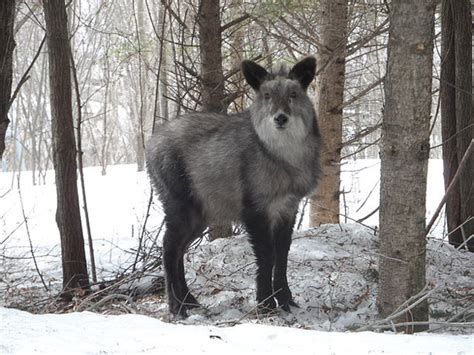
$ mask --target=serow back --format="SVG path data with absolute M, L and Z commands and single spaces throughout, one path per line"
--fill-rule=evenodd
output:
M 287 259 L 295 218 L 300 200 L 313 191 L 320 175 L 319 162 L 320 137 L 314 107 L 306 92 L 315 75 L 316 63 L 314 57 L 306 57 L 289 70 L 283 67 L 276 71 L 268 71 L 252 61 L 242 61 L 242 71 L 247 82 L 255 91 L 255 99 L 249 108 L 242 112 L 230 115 L 210 113 L 192 113 L 184 115 L 159 127 L 157 133 L 147 142 L 146 155 L 147 169 L 153 186 L 164 208 L 166 229 L 163 244 L 163 258 L 170 314 L 186 318 L 187 310 L 199 306 L 197 300 L 190 292 L 185 280 L 183 256 L 188 246 L 211 224 L 239 222 L 245 226 L 257 260 L 256 289 L 259 308 L 264 311 L 280 306 L 289 312 L 289 305 L 295 306 L 286 277 Z

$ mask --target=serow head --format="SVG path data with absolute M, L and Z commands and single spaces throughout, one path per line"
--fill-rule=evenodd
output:
M 315 119 L 313 106 L 307 94 L 307 88 L 315 77 L 316 61 L 314 57 L 307 57 L 297 63 L 289 70 L 283 66 L 278 71 L 269 71 L 253 61 L 243 61 L 241 67 L 246 81 L 255 91 L 256 95 L 254 103 L 251 107 L 252 119 L 259 135 L 271 136 L 283 138 L 282 133 L 295 138 L 301 138 L 310 132 Z

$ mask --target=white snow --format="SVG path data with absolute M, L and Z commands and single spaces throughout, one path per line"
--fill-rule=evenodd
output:
M 191 312 L 189 318 L 179 324 L 170 323 L 163 297 L 153 296 L 135 300 L 137 315 L 109 315 L 84 312 L 36 315 L 11 308 L 0 307 L 0 354 L 59 353 L 121 354 L 126 353 L 207 353 L 338 354 L 474 354 L 474 340 L 471 329 L 464 330 L 464 335 L 429 333 L 413 335 L 343 332 L 355 329 L 376 319 L 377 239 L 371 229 L 355 224 L 340 224 L 295 232 L 289 258 L 288 278 L 295 300 L 301 307 L 289 313 L 280 310 L 265 318 L 255 312 L 254 260 L 249 243 L 244 235 L 209 243 L 203 242 L 186 255 L 187 278 L 191 291 L 203 306 Z M 32 186 L 29 172 L 22 172 L 20 183 L 26 221 L 23 217 L 16 179 L 9 173 L 0 173 L 0 305 L 26 309 L 31 299 L 37 300 L 55 294 L 61 286 L 59 235 L 54 221 L 55 207 L 55 189 L 52 172 L 48 172 L 46 185 Z M 134 166 L 110 166 L 107 176 L 100 176 L 100 168 L 86 168 L 86 184 L 99 280 L 106 280 L 122 272 L 133 263 L 142 226 L 145 220 L 150 190 L 145 172 L 137 173 Z M 445 285 L 432 301 L 432 312 L 452 315 L 472 300 L 474 260 L 471 253 L 456 251 L 441 240 L 444 224 L 442 217 L 428 243 L 427 280 L 435 285 Z M 375 159 L 348 163 L 344 166 L 343 183 L 349 217 L 355 219 L 365 216 L 377 206 L 379 163 Z M 442 166 L 440 161 L 431 161 L 428 182 L 427 214 L 429 219 L 443 195 Z M 154 202 L 148 219 L 145 238 L 148 247 L 156 242 L 155 237 L 163 219 L 159 204 Z M 39 269 L 50 291 L 43 290 L 32 260 L 26 227 L 27 222 L 31 241 Z M 375 227 L 378 217 L 375 213 L 364 224 Z M 139 286 L 148 285 L 153 275 L 146 274 Z M 448 294 L 457 296 L 455 305 L 447 302 Z
M 168 354 L 287 354 L 404 354 L 441 354 L 472 355 L 474 338 L 470 336 L 438 335 L 427 334 L 407 335 L 381 334 L 368 332 L 358 333 L 347 333 L 327 332 L 250 324 L 245 324 L 222 328 L 211 326 L 195 326 L 165 323 L 159 320 L 140 315 L 131 315 L 109 316 L 85 312 L 80 313 L 35 315 L 26 312 L 0 307 L 1 333 L 0 352 L 6 354 Z

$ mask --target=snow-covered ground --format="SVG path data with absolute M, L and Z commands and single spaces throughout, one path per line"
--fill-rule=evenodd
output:
M 260 325 L 247 323 L 230 328 L 220 328 L 212 326 L 189 326 L 165 323 L 150 317 L 139 315 L 106 316 L 87 312 L 57 315 L 58 314 L 36 315 L 21 311 L 0 308 L 0 330 L 2 337 L 0 341 L 0 353 L 5 354 L 176 354 L 274 354 L 352 354 L 395 354 L 468 355 L 473 353 L 473 337 L 467 336 L 421 334 L 412 336 L 408 335 L 379 334 L 370 332 L 356 333 L 338 333 Z
M 376 318 L 375 298 L 377 279 L 377 239 L 372 229 L 356 224 L 340 224 L 296 231 L 289 259 L 289 282 L 295 299 L 301 307 L 289 313 L 282 311 L 263 317 L 256 312 L 254 281 L 255 262 L 249 244 L 244 235 L 208 243 L 203 241 L 186 255 L 187 276 L 191 291 L 203 306 L 191 312 L 189 318 L 179 324 L 170 323 L 163 295 L 151 295 L 99 305 L 78 299 L 72 309 L 79 310 L 92 309 L 103 314 L 85 312 L 36 315 L 9 308 L 0 308 L 0 353 L 71 353 L 219 353 L 223 351 L 233 353 L 397 354 L 474 354 L 473 329 L 461 327 L 456 335 L 438 334 L 444 330 L 414 336 L 368 333 L 339 333 L 372 323 Z M 61 280 L 59 236 L 54 222 L 55 204 L 55 188 L 51 172 L 45 186 L 32 186 L 30 173 L 22 172 L 19 191 L 17 181 L 8 173 L 0 173 L 0 305 L 42 313 L 51 310 L 51 297 L 59 291 Z M 136 249 L 146 219 L 146 229 L 142 239 L 143 248 L 159 253 L 157 234 L 163 220 L 159 205 L 154 202 L 147 220 L 147 206 L 150 193 L 146 175 L 135 171 L 135 166 L 110 166 L 107 176 L 101 176 L 98 168 L 86 169 L 87 192 L 99 281 L 110 279 L 130 268 L 137 258 Z M 427 278 L 432 286 L 443 286 L 431 299 L 431 322 L 443 321 L 472 305 L 474 284 L 473 279 L 474 260 L 472 254 L 455 250 L 442 240 L 444 224 L 442 217 L 428 243 L 428 257 Z M 346 222 L 366 216 L 377 207 L 379 161 L 368 160 L 344 164 L 343 188 L 346 193 L 344 205 L 349 217 Z M 436 208 L 443 194 L 441 161 L 430 161 L 427 212 L 429 218 Z M 161 270 L 153 270 L 138 281 L 140 286 L 147 286 Z M 44 290 L 33 260 L 33 254 L 48 291 Z M 364 222 L 368 227 L 378 224 L 375 214 Z M 135 315 L 113 315 L 129 311 L 139 313 Z M 304 214 L 302 226 L 306 228 L 307 222 Z M 145 264 L 138 262 L 138 269 Z

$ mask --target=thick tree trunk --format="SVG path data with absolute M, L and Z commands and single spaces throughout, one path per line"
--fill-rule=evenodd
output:
M 224 80 L 221 49 L 221 26 L 219 0 L 201 0 L 198 15 L 201 67 L 202 105 L 203 111 L 220 112 L 226 112 L 227 108 L 224 102 Z
M 244 52 L 244 42 L 245 34 L 243 28 L 235 28 L 230 35 L 229 41 L 231 52 L 231 62 L 233 68 L 240 68 L 241 63 L 244 58 L 242 56 Z M 246 96 L 244 93 L 244 80 L 243 75 L 240 70 L 234 75 L 234 80 L 235 85 L 233 89 L 236 94 L 239 94 L 233 102 L 236 111 L 243 111 L 246 106 Z M 243 0 L 231 0 L 229 7 L 231 12 L 236 17 L 243 13 Z
M 455 66 L 456 70 L 455 79 L 455 85 L 456 89 L 455 94 L 457 137 L 457 158 L 460 162 L 467 150 L 472 139 L 474 139 L 474 118 L 472 115 L 472 107 L 471 103 L 472 97 L 472 25 L 471 4 L 469 0 L 457 0 L 452 2 L 454 7 L 455 29 Z M 465 168 L 461 173 L 460 178 L 460 211 L 461 223 L 464 223 L 461 229 L 463 240 L 474 234 L 474 220 L 465 223 L 469 217 L 474 217 L 474 154 L 471 154 Z M 469 241 L 469 249 L 474 252 L 474 238 Z
M 451 0 L 446 0 L 442 2 L 441 17 L 442 24 L 441 41 L 441 61 L 440 100 L 442 125 L 443 149 L 443 161 L 445 189 L 447 189 L 458 168 L 459 164 L 457 157 L 456 123 L 455 98 L 455 48 L 454 14 Z M 450 242 L 458 244 L 462 241 L 461 230 L 454 231 L 461 224 L 460 207 L 460 192 L 458 184 L 453 187 L 453 189 L 446 201 L 446 211 L 448 230 L 451 234 L 449 238 Z
M 340 167 L 341 158 L 343 110 L 340 108 L 343 102 L 347 35 L 347 19 L 348 15 L 347 0 L 321 0 L 318 13 L 321 47 L 318 51 L 317 56 L 319 67 L 323 69 L 316 78 L 316 101 L 315 106 L 322 137 L 324 137 L 324 144 L 321 160 L 322 164 L 323 176 L 311 200 L 310 211 L 310 226 L 316 226 L 324 223 L 339 223 Z
M 8 115 L 11 92 L 13 69 L 13 51 L 15 47 L 14 34 L 15 0 L 2 0 L 0 3 L 0 160 L 2 159 L 5 148 L 5 138 L 9 123 Z
M 458 168 L 459 163 L 464 155 L 470 142 L 474 137 L 474 118 L 472 114 L 472 45 L 471 10 L 469 0 L 443 0 L 441 15 L 442 23 L 441 74 L 440 91 L 442 126 L 443 146 L 444 178 L 446 189 L 449 185 Z M 465 223 L 470 216 L 474 216 L 474 193 L 472 173 L 474 169 L 474 156 L 471 155 L 460 177 L 459 184 L 455 185 L 446 202 L 446 210 L 449 238 L 449 242 L 455 246 L 459 246 L 467 238 L 474 233 L 474 220 Z M 474 239 L 471 239 L 467 245 L 471 251 L 474 251 Z M 463 228 L 458 228 L 461 224 Z
M 219 112 L 223 113 L 227 111 L 227 105 L 224 101 L 224 79 L 222 62 L 221 45 L 222 40 L 221 35 L 221 25 L 219 0 L 201 0 L 198 14 L 199 34 L 200 44 L 202 100 L 202 110 L 210 112 Z M 231 235 L 233 230 L 231 225 L 222 225 L 218 226 L 211 226 L 210 231 L 210 239 L 213 240 Z
M 425 286 L 425 255 L 426 251 L 425 232 L 427 167 L 429 155 L 429 132 L 431 100 L 433 39 L 435 0 L 421 0 L 414 2 L 392 2 L 388 49 L 388 60 L 385 84 L 385 106 L 383 122 L 383 137 L 381 153 L 380 260 L 379 272 L 380 276 L 377 303 L 381 316 L 385 317 L 392 313 L 405 301 L 419 292 Z M 426 301 L 402 315 L 397 321 L 424 321 L 428 319 L 428 306 Z M 417 326 L 406 331 L 419 331 L 427 327 Z
M 53 160 L 55 171 L 57 198 L 57 204 L 56 219 L 61 239 L 64 294 L 68 294 L 71 289 L 87 287 L 89 285 L 78 197 L 76 163 L 76 149 L 73 124 L 71 86 L 70 59 L 71 52 L 68 33 L 66 9 L 64 0 L 43 0 L 44 12 L 47 31 L 47 36 L 49 67 L 53 149 Z

